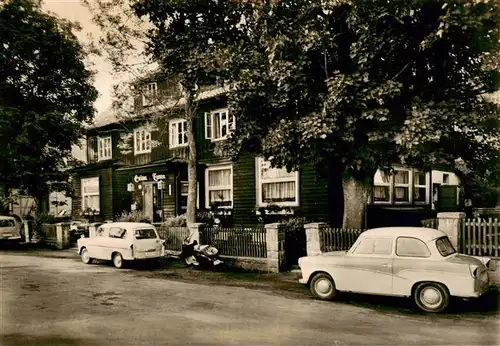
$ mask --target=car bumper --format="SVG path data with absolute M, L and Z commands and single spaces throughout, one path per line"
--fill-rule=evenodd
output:
M 303 278 L 301 278 L 297 281 L 302 284 L 307 284 L 308 282 L 308 280 Z

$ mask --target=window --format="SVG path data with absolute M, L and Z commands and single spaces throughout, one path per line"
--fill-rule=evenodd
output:
M 228 135 L 231 131 L 235 129 L 235 120 L 233 115 L 229 114 L 227 109 L 222 109 L 214 111 L 205 113 L 205 138 L 214 141 L 226 139 Z
M 443 174 L 443 184 L 449 184 L 450 178 L 449 180 L 450 176 L 449 174 Z
M 15 221 L 11 219 L 3 219 L 5 220 L 0 220 L 0 227 L 15 227 Z
M 151 132 L 146 129 L 142 128 L 140 129 L 136 129 L 134 132 L 134 153 L 136 154 L 147 153 L 151 152 Z
M 365 254 L 386 255 L 390 255 L 392 252 L 392 239 L 388 238 L 364 238 L 356 248 L 353 253 L 356 254 Z
M 136 229 L 134 234 L 136 239 L 156 239 L 157 237 L 156 233 L 154 229 Z
M 144 107 L 154 104 L 155 99 L 157 92 L 157 83 L 149 83 L 143 87 L 142 99 L 142 103 Z
M 396 254 L 401 257 L 430 257 L 430 252 L 427 246 L 424 242 L 420 240 L 415 238 L 405 237 L 398 237 L 396 245 Z
M 105 237 L 107 236 L 109 232 L 103 227 L 99 227 L 96 231 L 96 235 L 99 237 Z
M 415 171 L 413 176 L 414 190 L 413 200 L 416 202 L 420 202 L 424 203 L 428 201 L 427 194 L 427 183 L 426 174 L 421 172 L 417 172 Z
M 126 230 L 122 228 L 116 227 L 111 227 L 109 231 L 109 237 L 112 238 L 117 238 L 121 239 L 125 238 L 126 232 Z
M 180 205 L 182 210 L 187 210 L 187 206 L 188 188 L 189 184 L 188 181 L 181 181 L 180 184 Z
M 260 207 L 269 204 L 284 206 L 299 206 L 299 193 L 298 172 L 287 172 L 287 169 L 272 168 L 270 163 L 261 158 L 256 159 L 257 173 L 257 201 Z
M 82 210 L 85 211 L 88 209 L 98 211 L 100 211 L 100 206 L 99 183 L 99 177 L 90 178 L 82 179 L 81 182 Z
M 176 147 L 186 146 L 188 144 L 187 139 L 187 121 L 185 120 L 175 120 L 170 122 L 170 146 L 171 148 Z
M 379 239 L 375 239 L 373 253 L 379 255 L 390 255 L 392 252 L 392 248 L 393 240 L 389 238 L 377 238 Z
M 410 184 L 409 175 L 410 177 L 410 170 L 395 170 L 394 177 L 394 201 L 399 202 L 409 202 L 410 200 L 409 192 Z
M 373 198 L 374 202 L 390 202 L 390 176 L 381 171 L 378 170 L 375 175 L 374 179 L 374 183 Z
M 205 172 L 206 188 L 206 207 L 216 205 L 220 207 L 232 207 L 233 192 L 232 187 L 232 165 L 226 165 L 228 166 L 208 167 Z
M 440 254 L 444 257 L 446 257 L 452 254 L 456 253 L 456 251 L 447 236 L 440 238 L 436 240 L 436 246 Z
M 102 160 L 111 159 L 112 157 L 112 139 L 111 135 L 106 137 L 99 137 L 98 140 L 98 160 Z

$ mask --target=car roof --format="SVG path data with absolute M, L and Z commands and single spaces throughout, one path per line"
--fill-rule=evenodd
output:
M 370 229 L 362 233 L 363 237 L 369 236 L 373 236 L 404 237 L 414 237 L 422 240 L 425 242 L 441 237 L 446 236 L 446 234 L 440 230 L 422 227 L 385 227 L 379 228 Z
M 13 220 L 15 221 L 16 219 L 14 217 L 10 216 L 0 216 L 0 220 Z
M 144 228 L 154 228 L 154 226 L 148 223 L 128 222 L 113 222 L 109 223 L 105 223 L 100 226 L 111 227 L 117 227 L 129 229 Z

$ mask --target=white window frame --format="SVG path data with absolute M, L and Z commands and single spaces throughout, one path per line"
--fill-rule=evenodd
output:
M 429 179 L 430 175 L 425 172 L 414 170 L 412 173 L 413 190 L 412 201 L 416 204 L 428 204 L 429 202 L 429 188 L 430 184 L 429 183 Z M 416 195 L 415 190 L 420 188 L 424 188 L 425 190 L 425 200 L 423 201 L 416 201 L 415 198 Z M 425 185 L 422 185 L 418 184 L 418 181 L 416 177 L 417 174 L 423 174 L 425 179 Z
M 83 178 L 81 180 L 81 201 L 82 211 L 85 211 L 85 197 L 90 196 L 98 196 L 99 198 L 98 208 L 93 208 L 91 209 L 98 211 L 96 212 L 100 212 L 100 180 L 98 176 L 97 177 Z M 91 184 L 91 183 L 95 184 L 97 181 L 98 192 L 96 193 L 85 193 L 85 185 L 87 184 Z
M 151 99 L 156 96 L 157 92 L 157 84 L 156 82 L 152 82 L 147 84 L 143 86 L 142 95 L 142 103 L 143 107 L 146 107 L 154 104 L 154 100 Z
M 136 155 L 140 154 L 149 153 L 151 152 L 151 131 L 143 127 L 134 130 L 134 154 Z M 140 139 L 141 141 L 139 146 L 137 142 L 138 136 L 142 137 L 142 133 L 144 133 L 144 141 L 146 142 L 144 151 L 141 149 L 142 145 L 142 139 Z
M 275 202 L 271 205 L 275 205 L 285 207 L 298 207 L 300 204 L 300 192 L 299 171 L 295 171 L 293 177 L 277 178 L 261 178 L 261 168 L 263 163 L 267 161 L 260 157 L 256 159 L 255 163 L 256 177 L 256 199 L 258 207 L 266 207 L 270 204 L 262 200 L 262 185 L 265 183 L 274 183 L 295 181 L 295 194 L 296 200 L 293 202 Z
M 389 200 L 387 201 L 375 201 L 374 196 L 374 191 L 372 194 L 372 198 L 374 203 L 377 204 L 391 204 L 393 200 L 392 185 L 392 175 L 386 175 L 382 170 L 378 170 L 375 174 L 380 173 L 380 174 L 382 181 L 374 181 L 373 188 L 377 187 L 378 186 L 382 187 L 386 187 L 388 188 L 389 196 Z M 384 182 L 383 179 L 385 176 L 388 182 Z
M 99 136 L 98 139 L 98 161 L 107 160 L 112 158 L 112 136 L 102 136 L 104 137 Z
M 234 116 L 230 114 L 227 108 L 223 108 L 221 109 L 217 109 L 209 112 L 205 112 L 205 138 L 210 140 L 214 142 L 217 141 L 225 140 L 231 132 L 235 130 L 236 126 L 236 120 Z M 215 118 L 218 116 L 222 116 L 224 113 L 226 118 L 225 120 L 220 119 L 219 124 L 219 128 L 216 130 L 214 126 L 215 122 Z M 222 136 L 222 127 L 225 125 L 227 128 L 226 135 Z M 217 138 L 217 130 L 219 134 Z M 232 119 L 232 121 L 229 120 Z
M 392 177 L 393 182 L 392 191 L 393 191 L 392 198 L 395 204 L 410 204 L 412 201 L 412 189 L 412 173 L 411 169 L 403 168 L 395 168 Z M 408 200 L 404 201 L 397 201 L 396 198 L 396 191 L 395 193 L 397 187 L 400 187 L 407 188 L 408 194 Z M 395 178 L 397 170 L 398 171 L 406 172 L 408 175 L 408 183 L 396 183 L 396 182 Z
M 430 182 L 431 176 L 431 172 L 425 172 L 414 169 L 397 166 L 389 177 L 389 183 L 379 182 L 381 181 L 374 181 L 373 187 L 380 186 L 384 186 L 389 187 L 389 201 L 375 201 L 373 194 L 372 195 L 371 200 L 373 204 L 382 205 L 407 205 L 411 204 L 424 205 L 429 203 L 429 196 L 431 183 Z M 395 189 L 398 187 L 404 187 L 408 188 L 408 201 L 396 201 L 395 196 Z M 405 171 L 409 172 L 409 183 L 407 184 L 395 183 L 395 175 L 396 171 Z M 425 188 L 426 192 L 426 197 L 425 201 L 416 201 L 415 198 L 416 195 L 415 190 L 417 188 Z M 419 185 L 416 176 L 417 173 L 424 174 L 425 178 L 425 185 Z M 381 172 L 380 170 L 377 172 Z
M 225 164 L 223 165 L 218 165 L 208 166 L 205 170 L 205 207 L 210 209 L 210 198 L 209 193 L 213 190 L 230 189 L 230 193 L 231 205 L 227 206 L 220 206 L 219 209 L 229 209 L 233 207 L 234 203 L 234 192 L 233 183 L 234 179 L 233 164 Z M 230 172 L 231 180 L 230 185 L 227 185 L 212 187 L 209 186 L 209 172 L 212 171 L 222 170 L 226 170 L 230 168 Z
M 169 122 L 170 134 L 170 148 L 185 147 L 188 145 L 187 138 L 187 121 L 183 119 L 176 119 Z M 182 124 L 182 134 L 186 136 L 185 138 L 185 142 L 179 143 L 178 139 L 179 137 L 179 124 Z

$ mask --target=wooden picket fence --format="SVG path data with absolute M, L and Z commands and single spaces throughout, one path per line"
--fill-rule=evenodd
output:
M 263 227 L 251 227 L 229 228 L 213 228 L 205 227 L 200 230 L 200 242 L 203 244 L 210 244 L 214 246 L 219 250 L 221 255 L 236 257 L 243 257 L 266 258 L 267 254 L 266 229 Z
M 351 246 L 355 243 L 360 234 L 364 232 L 364 229 L 350 229 L 334 228 L 324 227 L 319 229 L 320 241 L 320 248 L 322 252 L 341 251 L 345 251 L 349 250 Z
M 478 256 L 482 256 L 499 257 L 500 251 L 500 224 L 498 218 L 492 218 L 484 219 L 478 218 L 476 219 L 466 219 L 461 222 L 461 231 L 459 245 L 459 251 L 464 254 Z
M 188 227 L 167 227 L 160 224 L 155 224 L 157 230 L 159 234 L 160 238 L 165 240 L 165 249 L 168 250 L 181 252 L 182 248 L 183 240 L 190 234 Z

